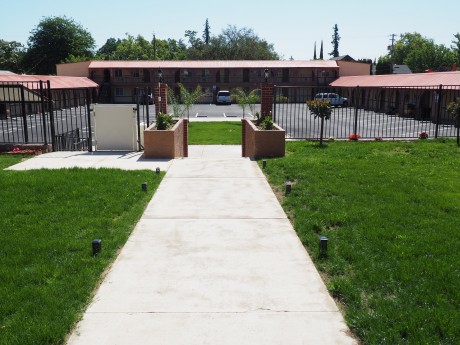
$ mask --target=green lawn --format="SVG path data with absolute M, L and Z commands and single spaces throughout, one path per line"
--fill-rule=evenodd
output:
M 150 171 L 126 171 L 107 169 L 94 170 L 72 169 L 68 170 L 0 171 L 0 276 L 0 344 L 61 344 L 84 310 L 105 268 L 116 256 L 118 250 L 122 247 L 163 176 L 154 174 Z M 91 243 L 94 238 L 102 238 L 102 252 L 96 256 L 92 256 Z M 0 157 L 0 166 L 4 167 L 14 160 L 9 157 Z M 142 192 L 141 185 L 144 181 L 148 182 L 148 192 Z
M 241 122 L 189 122 L 189 145 L 241 145 L 241 139 L 242 135 Z
M 291 218 L 299 236 L 321 271 L 331 293 L 344 308 L 347 323 L 364 344 L 460 344 L 460 151 L 454 141 L 418 141 L 409 143 L 386 142 L 333 142 L 322 148 L 312 142 L 288 142 L 286 157 L 268 160 L 265 171 L 274 189 L 283 194 L 285 181 L 293 181 L 292 193 L 283 198 L 282 204 Z M 318 259 L 318 244 L 320 234 L 329 238 L 329 256 L 325 259 Z

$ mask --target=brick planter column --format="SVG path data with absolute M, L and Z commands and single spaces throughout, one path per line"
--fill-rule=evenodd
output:
M 161 112 L 163 113 L 167 113 L 168 111 L 168 107 L 167 103 L 168 97 L 168 85 L 163 83 L 155 83 L 153 87 L 153 93 L 155 108 L 157 113 Z M 160 102 L 159 97 L 161 97 L 161 101 Z
M 274 84 L 268 83 L 262 83 L 261 86 L 261 116 L 268 115 L 271 111 L 272 113 L 273 103 L 273 96 Z

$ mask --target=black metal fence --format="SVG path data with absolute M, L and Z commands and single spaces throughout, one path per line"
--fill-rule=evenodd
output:
M 275 87 L 273 113 L 274 121 L 286 130 L 287 138 L 304 139 L 319 139 L 321 120 L 309 112 L 306 102 L 320 96 L 330 99 L 333 107 L 331 118 L 324 123 L 324 138 L 348 139 L 352 134 L 358 135 L 364 139 L 405 139 L 418 138 L 421 132 L 426 132 L 429 137 L 455 137 L 457 132 L 456 120 L 447 113 L 447 105 L 460 95 L 460 86 L 440 86 L 429 87 L 367 88 L 299 87 Z
M 0 83 L 0 144 L 52 144 L 53 150 L 92 150 L 92 137 L 90 113 L 91 93 L 89 89 L 51 89 L 50 82 L 41 82 Z

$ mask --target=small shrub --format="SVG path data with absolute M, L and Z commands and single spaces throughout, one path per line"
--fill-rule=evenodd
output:
M 156 129 L 159 130 L 165 130 L 169 129 L 172 125 L 173 123 L 173 119 L 171 115 L 163 113 L 160 112 L 157 116 L 156 123 Z
M 349 141 L 358 141 L 361 137 L 361 135 L 359 134 L 350 134 L 349 139 Z
M 422 132 L 419 133 L 419 139 L 423 140 L 428 139 L 429 136 L 427 132 L 422 131 Z
M 266 130 L 272 130 L 274 128 L 274 124 L 272 120 L 271 116 L 267 115 L 266 117 L 265 115 L 261 124 L 263 129 Z

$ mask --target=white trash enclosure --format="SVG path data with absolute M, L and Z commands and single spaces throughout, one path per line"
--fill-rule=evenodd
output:
M 99 151 L 138 151 L 138 138 L 136 105 L 130 104 L 117 105 L 111 104 L 95 104 L 93 114 L 95 148 Z M 142 130 L 141 132 L 141 144 L 142 142 Z

